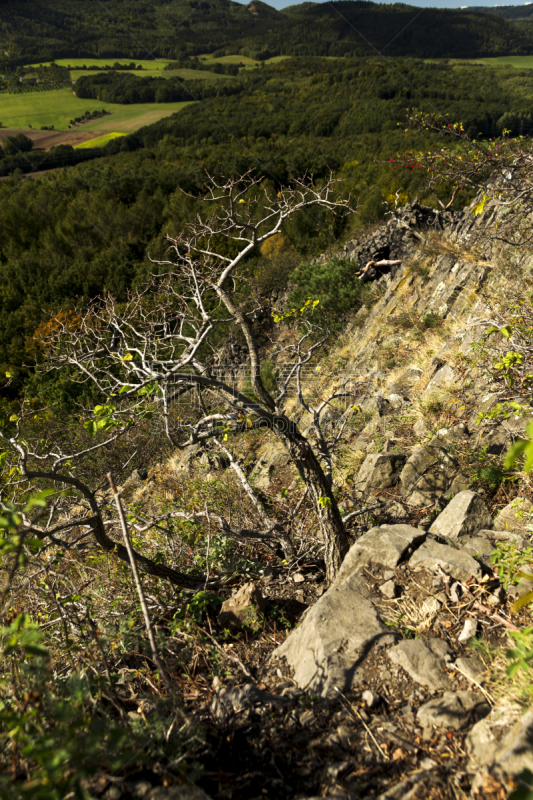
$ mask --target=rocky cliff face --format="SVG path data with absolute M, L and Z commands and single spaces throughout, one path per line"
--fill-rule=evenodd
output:
M 413 202 L 373 234 L 346 245 L 344 253 L 360 265 L 370 260 L 399 259 L 403 262 L 377 281 L 381 297 L 368 314 L 361 312 L 349 328 L 341 346 L 346 372 L 366 378 L 361 396 L 364 423 L 355 426 L 343 437 L 336 481 L 344 512 L 363 507 L 373 508 L 373 525 L 368 515 L 353 529 L 354 543 L 333 586 L 306 612 L 299 626 L 275 653 L 273 664 L 285 665 L 300 691 L 332 701 L 334 697 L 349 695 L 376 749 L 375 758 L 387 761 L 387 740 L 412 754 L 412 765 L 406 777 L 378 796 L 382 798 L 450 797 L 501 798 L 526 769 L 533 771 L 532 718 L 515 694 L 490 694 L 496 684 L 489 648 L 506 648 L 509 632 L 532 622 L 529 610 L 510 620 L 510 602 L 529 588 L 515 578 L 507 584 L 500 563 L 507 557 L 528 561 L 533 531 L 529 481 L 504 483 L 500 457 L 511 441 L 523 434 L 529 414 L 478 423 L 478 415 L 513 395 L 476 354 L 493 314 L 483 298 L 494 289 L 502 252 L 489 237 L 494 218 L 475 220 L 468 210 L 458 215 L 436 212 Z M 453 739 L 463 752 L 450 758 L 459 777 L 454 784 L 425 749 L 429 744 L 441 752 Z M 263 462 L 262 486 L 268 486 L 277 455 L 270 451 L 270 462 Z M 337 782 L 343 797 L 356 796 L 349 778 Z M 359 762 L 347 745 L 340 756 L 349 768 Z M 349 455 L 353 471 L 341 469 Z
M 533 774 L 533 723 L 527 670 L 522 681 L 507 678 L 505 652 L 514 642 L 508 637 L 533 623 L 527 604 L 515 614 L 511 604 L 533 587 L 519 577 L 521 566 L 533 570 L 533 488 L 527 476 L 516 474 L 511 481 L 502 470 L 502 456 L 511 442 L 522 435 L 532 412 L 478 421 L 500 401 L 516 395 L 491 369 L 483 340 L 493 316 L 489 298 L 502 292 L 520 294 L 522 284 L 516 254 L 503 251 L 490 237 L 494 220 L 426 209 L 415 201 L 370 235 L 347 244 L 344 253 L 358 265 L 382 259 L 403 261 L 374 283 L 378 299 L 370 311 L 362 309 L 321 364 L 316 383 L 318 394 L 350 375 L 354 392 L 348 408 L 332 406 L 328 413 L 329 431 L 343 430 L 334 457 L 335 491 L 353 542 L 333 586 L 326 586 L 316 560 L 306 559 L 306 548 L 316 548 L 318 542 L 302 540 L 299 558 L 283 566 L 266 568 L 243 602 L 238 592 L 229 602 L 233 615 L 248 616 L 251 604 L 268 610 L 288 597 L 298 608 L 299 623 L 267 661 L 243 682 L 217 683 L 211 709 L 223 732 L 244 732 L 249 753 L 268 751 L 277 770 L 277 796 L 315 800 L 290 788 L 295 780 L 319 787 L 321 795 L 339 798 L 503 800 L 527 769 Z M 254 486 L 274 504 L 298 485 L 287 455 L 266 435 L 246 457 Z M 176 474 L 196 475 L 206 457 L 198 446 L 173 463 Z M 224 467 L 208 463 L 209 475 Z M 302 431 L 311 420 L 300 419 Z

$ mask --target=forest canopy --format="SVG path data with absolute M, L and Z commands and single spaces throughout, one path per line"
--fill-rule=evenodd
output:
M 114 58 L 118 57 L 182 59 L 204 53 L 237 54 L 262 60 L 277 55 L 366 56 L 387 48 L 387 56 L 448 57 L 477 57 L 495 55 L 519 55 L 531 52 L 533 37 L 531 33 L 498 16 L 463 10 L 425 9 L 415 25 L 411 24 L 420 9 L 404 4 L 385 5 L 357 0 L 343 0 L 333 6 L 328 3 L 295 5 L 280 12 L 257 0 L 245 5 L 227 0 L 153 0 L 150 4 L 137 0 L 112 0 L 104 5 L 73 0 L 3 0 L 0 30 L 0 50 L 7 62 L 19 64 L 55 58 L 82 57 Z
M 176 234 L 196 210 L 206 173 L 234 175 L 253 168 L 274 185 L 286 185 L 306 171 L 320 181 L 333 168 L 344 182 L 344 190 L 359 198 L 359 213 L 341 224 L 329 225 L 321 215 L 303 215 L 286 226 L 287 253 L 272 261 L 257 253 L 249 267 L 255 274 L 288 275 L 297 260 L 321 254 L 354 228 L 381 219 L 398 191 L 404 200 L 417 196 L 426 203 L 437 202 L 427 190 L 427 172 L 418 168 L 394 168 L 389 159 L 415 150 L 432 150 L 443 145 L 424 132 L 405 134 L 402 123 L 413 108 L 447 108 L 451 121 L 460 120 L 472 136 L 498 137 L 505 127 L 520 135 L 533 124 L 528 98 L 533 92 L 533 72 L 427 62 L 414 59 L 396 60 L 393 67 L 361 59 L 317 59 L 292 58 L 213 85 L 214 95 L 135 133 L 111 141 L 106 147 L 77 150 L 63 144 L 47 153 L 40 151 L 20 152 L 0 159 L 0 174 L 69 165 L 85 159 L 91 162 L 53 172 L 39 180 L 22 182 L 16 177 L 0 185 L 0 370 L 13 372 L 25 381 L 39 350 L 34 331 L 55 311 L 89 300 L 107 289 L 120 299 L 146 275 L 148 253 L 154 257 L 163 254 L 165 233 Z M 457 208 L 470 197 L 465 191 L 456 196 Z M 109 73 L 99 72 L 94 79 L 108 81 Z M 449 199 L 443 186 L 442 198 Z

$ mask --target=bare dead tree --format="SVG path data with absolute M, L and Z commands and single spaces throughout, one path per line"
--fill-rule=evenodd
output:
M 271 518 L 230 449 L 233 437 L 266 428 L 282 443 L 299 474 L 316 516 L 324 545 L 328 578 L 334 577 L 348 549 L 348 539 L 333 491 L 331 452 L 339 436 L 326 433 L 322 417 L 333 401 L 353 394 L 353 388 L 341 384 L 314 408 L 306 394 L 305 371 L 330 335 L 314 303 L 307 302 L 302 309 L 274 314 L 277 321 L 293 321 L 299 332 L 293 344 L 268 353 L 269 362 L 275 365 L 283 358 L 286 368 L 275 392 L 268 392 L 260 372 L 266 356 L 257 343 L 252 322 L 254 311 L 247 302 L 239 268 L 258 246 L 281 231 L 284 222 L 301 210 L 317 206 L 342 215 L 353 211 L 347 200 L 340 200 L 332 175 L 319 186 L 306 179 L 295 181 L 291 187 L 274 192 L 250 172 L 238 179 L 220 180 L 208 176 L 206 202 L 212 212 L 205 218 L 199 215 L 177 239 L 168 237 L 168 260 L 153 262 L 157 270 L 149 284 L 120 305 L 110 294 L 74 316 L 58 315 L 41 344 L 49 355 L 44 369 L 70 368 L 79 381 L 95 384 L 103 400 L 85 426 L 100 439 L 94 447 L 105 447 L 151 413 L 159 416 L 165 435 L 177 449 L 200 443 L 209 443 L 225 454 L 257 513 L 257 525 L 250 529 L 237 528 L 219 514 L 179 510 L 137 523 L 137 531 L 146 531 L 171 518 L 200 520 L 209 514 L 209 522 L 231 537 L 279 542 L 290 553 L 291 543 L 281 522 Z M 117 527 L 102 486 L 90 487 L 76 475 L 76 467 L 92 448 L 72 453 L 32 450 L 17 423 L 17 429 L 0 434 L 15 455 L 21 479 L 35 485 L 50 484 L 73 488 L 83 500 L 85 511 L 62 522 L 58 515 L 39 531 L 41 536 L 58 537 L 66 525 L 92 531 L 100 547 L 127 561 L 126 548 L 108 535 L 109 528 Z M 236 385 L 229 370 L 216 366 L 215 343 L 235 329 L 246 343 L 248 388 Z M 201 582 L 136 553 L 139 568 L 183 587 Z M 286 406 L 294 396 L 310 424 L 315 441 L 303 433 Z M 195 407 L 183 414 L 184 401 L 193 398 Z

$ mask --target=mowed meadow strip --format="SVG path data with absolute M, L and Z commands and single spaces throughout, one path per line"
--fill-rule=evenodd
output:
M 104 109 L 110 113 L 105 117 L 81 124 L 77 129 L 105 134 L 120 131 L 128 133 L 180 111 L 190 103 L 186 102 L 152 103 L 125 105 L 106 103 L 89 99 L 77 98 L 69 87 L 46 92 L 22 94 L 1 94 L 1 120 L 4 126 L 10 128 L 39 130 L 42 126 L 53 127 L 57 130 L 67 131 L 71 120 L 84 115 L 86 111 L 100 111 Z
M 127 134 L 119 132 L 113 132 L 102 136 L 98 137 L 74 146 L 76 150 L 77 149 L 85 149 L 93 147 L 100 147 L 105 145 L 110 141 L 119 137 L 126 136 Z

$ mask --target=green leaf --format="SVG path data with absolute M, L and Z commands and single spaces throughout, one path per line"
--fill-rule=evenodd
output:
M 520 456 L 524 453 L 528 446 L 529 442 L 526 440 L 519 440 L 511 445 L 506 454 L 504 462 L 504 469 L 507 470 L 511 469 Z
M 44 508 L 47 506 L 46 499 L 56 492 L 52 489 L 46 489 L 31 497 L 26 506 L 24 510 L 28 511 L 35 506 Z
M 84 427 L 91 436 L 92 436 L 96 435 L 97 431 L 97 425 L 95 421 L 93 420 L 89 420 L 84 423 Z

